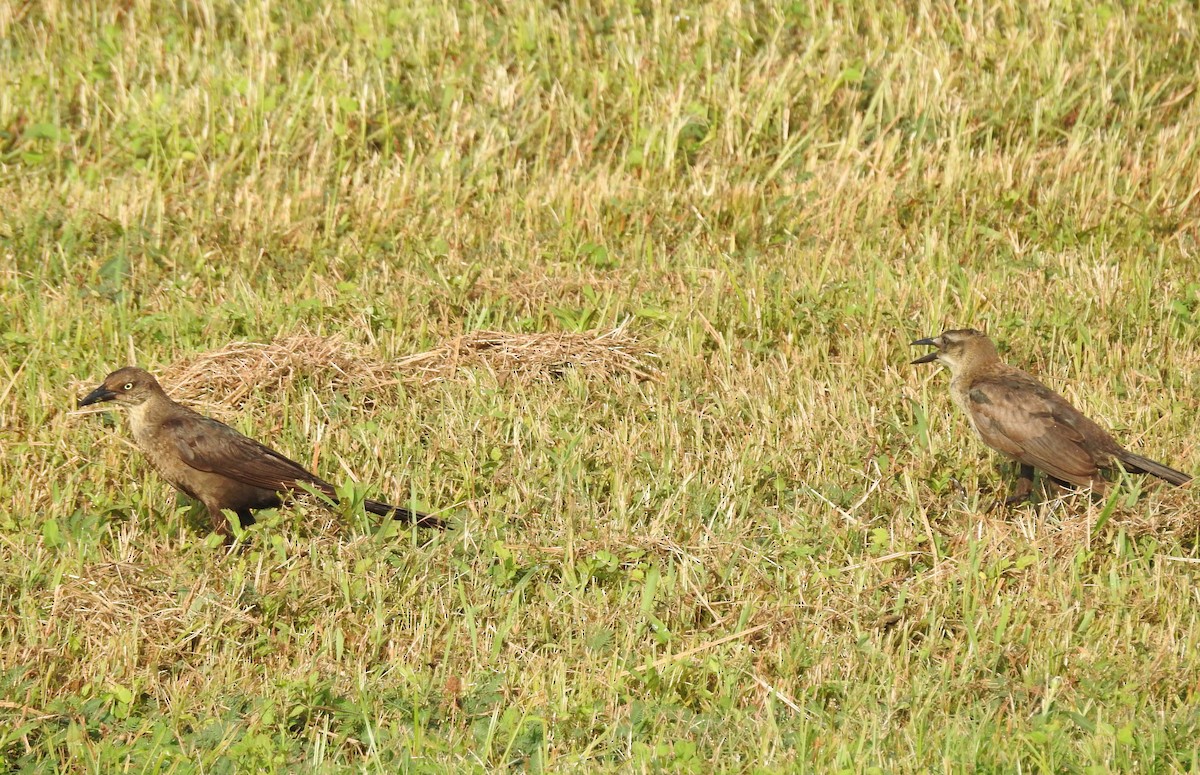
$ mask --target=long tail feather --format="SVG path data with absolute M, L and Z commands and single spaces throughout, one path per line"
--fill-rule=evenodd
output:
M 1156 476 L 1175 485 L 1183 485 L 1193 478 L 1187 474 L 1127 450 L 1121 450 L 1117 456 L 1127 469 Z
M 378 501 L 368 499 L 363 502 L 365 510 L 376 515 L 387 516 L 421 527 L 444 529 L 446 526 L 444 521 L 436 517 L 420 512 L 401 507 L 394 506 Z

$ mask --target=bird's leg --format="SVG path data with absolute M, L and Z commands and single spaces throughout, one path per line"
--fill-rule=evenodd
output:
M 213 531 L 219 534 L 228 540 L 230 531 L 230 526 L 223 512 L 218 504 L 207 500 L 202 501 Z
M 205 507 L 208 512 L 213 531 L 223 537 L 228 544 L 233 538 L 233 526 L 232 521 L 224 509 L 222 509 L 218 503 L 205 503 Z M 245 525 L 243 513 L 237 512 L 240 525 Z M 250 511 L 245 510 L 248 516 Z
M 1011 495 L 1004 500 L 1004 506 L 1010 506 L 1024 501 L 1029 498 L 1033 488 L 1033 483 L 1034 469 L 1032 465 L 1021 464 L 1017 484 Z
M 1070 484 L 1052 477 L 1047 476 L 1043 481 L 1043 485 L 1047 501 L 1063 497 L 1071 488 Z
M 997 499 L 988 510 L 991 511 L 998 508 L 1005 508 L 1027 500 L 1032 492 L 1034 468 L 1029 465 L 1021 464 L 1016 486 L 1011 495 L 1003 499 Z

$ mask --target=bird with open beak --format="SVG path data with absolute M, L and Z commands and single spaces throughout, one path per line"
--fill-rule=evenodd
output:
M 1151 474 L 1179 486 L 1189 481 L 1191 476 L 1125 449 L 1106 431 L 1028 373 L 1001 361 L 994 345 L 984 333 L 973 329 L 957 329 L 911 342 L 914 346 L 933 346 L 937 349 L 911 362 L 915 364 L 938 362 L 950 369 L 950 394 L 984 443 L 1021 464 L 1018 482 L 1011 496 L 1003 502 L 1008 505 L 1027 499 L 1032 491 L 1034 469 L 1040 469 L 1056 481 L 1104 492 L 1106 482 L 1100 472 L 1119 464 L 1128 471 Z

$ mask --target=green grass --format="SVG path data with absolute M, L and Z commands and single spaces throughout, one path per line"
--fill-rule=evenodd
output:
M 1200 642 L 1196 487 L 1172 490 L 1135 478 L 1108 503 L 1082 496 L 987 514 L 1014 472 L 978 442 L 949 400 L 946 375 L 911 366 L 909 340 L 961 325 L 988 329 L 1009 359 L 1043 377 L 1138 451 L 1182 469 L 1200 471 L 1199 13 L 1186 4 L 998 3 L 969 6 L 879 3 L 493 3 L 133 2 L 0 4 L 0 766 L 14 771 L 621 770 L 654 771 L 1181 771 L 1200 767 Z M 348 338 L 384 362 L 480 328 L 533 332 L 612 328 L 628 319 L 660 356 L 661 380 L 500 378 L 480 368 L 370 396 L 301 378 L 285 392 L 253 391 L 234 424 L 342 482 L 360 481 L 371 494 L 449 508 L 457 529 L 443 535 L 382 532 L 358 516 L 302 507 L 267 514 L 232 554 L 211 537 L 130 447 L 125 426 L 70 413 L 81 390 L 130 360 L 153 369 L 239 339 L 266 341 L 303 327 Z

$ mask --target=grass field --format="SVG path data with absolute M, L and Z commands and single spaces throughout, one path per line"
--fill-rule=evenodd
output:
M 1200 472 L 1200 11 L 1185 3 L 742 3 L 570 2 L 56 1 L 0 3 L 0 770 L 11 771 L 533 771 L 1166 772 L 1200 768 L 1200 495 L 1134 476 L 1107 498 L 1054 494 L 1006 513 L 986 510 L 1015 472 L 973 437 L 938 368 L 909 366 L 912 339 L 967 325 L 989 330 L 1008 360 L 1037 374 L 1139 452 L 1186 471 Z M 245 369 L 236 401 L 213 385 L 200 406 L 354 492 L 444 510 L 452 531 L 412 533 L 310 504 L 268 512 L 230 551 L 144 462 L 120 416 L 75 414 L 75 399 L 129 361 L 164 374 L 237 342 L 275 343 L 318 340 L 375 380 L 345 378 L 302 350 L 281 377 Z M 404 365 L 480 329 L 521 335 L 532 353 L 566 335 L 618 330 L 646 376 L 598 365 L 516 368 L 488 358 L 447 359 L 436 373 Z

